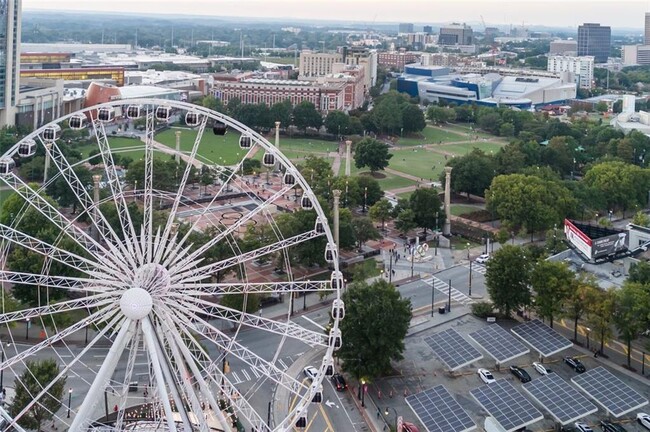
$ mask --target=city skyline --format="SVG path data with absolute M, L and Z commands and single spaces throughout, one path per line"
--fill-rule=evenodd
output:
M 642 29 L 644 25 L 644 13 L 650 11 L 650 1 L 575 0 L 571 1 L 553 0 L 542 1 L 532 0 L 509 1 L 477 0 L 409 0 L 400 2 L 377 0 L 324 1 L 320 0 L 276 0 L 272 9 L 268 7 L 268 2 L 257 0 L 195 0 L 190 7 L 177 2 L 161 5 L 159 1 L 143 0 L 136 2 L 117 0 L 110 3 L 79 2 L 72 0 L 60 0 L 54 3 L 48 0 L 23 0 L 23 10 L 62 10 L 94 12 L 149 13 L 163 14 L 261 18 L 296 20 L 304 19 L 362 23 L 407 21 L 419 24 L 449 22 L 453 21 L 480 22 L 483 18 L 488 25 L 531 25 L 561 27 L 576 27 L 585 22 L 598 22 L 617 28 Z

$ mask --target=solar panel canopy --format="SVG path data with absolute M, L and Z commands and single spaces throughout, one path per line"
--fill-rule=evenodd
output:
M 436 356 L 451 370 L 456 370 L 473 362 L 483 358 L 482 354 L 468 342 L 457 332 L 453 329 L 448 329 L 427 337 L 424 340 L 431 348 Z
M 649 401 L 602 366 L 600 366 L 584 373 L 572 378 L 573 383 L 577 386 L 600 405 L 613 416 L 618 418 L 647 404 Z
M 491 324 L 467 335 L 480 346 L 492 357 L 499 363 L 503 363 L 530 352 L 531 351 L 517 339 L 500 326 L 496 324 Z
M 530 401 L 525 398 L 510 382 L 504 379 L 500 379 L 492 383 L 487 384 L 470 391 L 470 393 L 478 403 L 485 410 L 508 432 L 515 431 L 543 419 L 542 413 L 535 408 Z
M 538 320 L 534 320 L 515 326 L 511 331 L 525 342 L 531 346 L 543 356 L 548 357 L 573 346 L 572 342 Z
M 590 414 L 597 412 L 598 408 L 577 390 L 555 373 L 551 373 L 531 381 L 523 385 L 524 390 L 538 403 L 546 409 L 556 421 L 564 425 L 574 422 Z
M 420 421 L 429 432 L 466 432 L 478 428 L 467 413 L 453 397 L 443 385 L 438 386 L 416 394 L 407 396 L 406 401 Z

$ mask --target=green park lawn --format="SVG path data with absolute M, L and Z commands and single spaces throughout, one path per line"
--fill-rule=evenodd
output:
M 487 154 L 493 154 L 498 152 L 505 144 L 494 142 L 475 141 L 473 142 L 469 142 L 465 144 L 457 144 L 441 145 L 435 149 L 444 152 L 452 153 L 459 156 L 465 155 L 475 148 L 477 148 L 481 150 Z
M 451 211 L 452 215 L 458 216 L 480 210 L 483 208 L 479 206 L 466 205 L 462 204 L 451 204 Z
M 397 145 L 402 146 L 414 146 L 428 144 L 433 144 L 449 142 L 462 141 L 466 139 L 465 136 L 457 133 L 431 126 L 427 126 L 424 130 L 420 132 L 419 136 L 401 138 L 397 140 Z
M 462 123 L 456 124 L 448 124 L 444 125 L 444 128 L 450 131 L 463 133 L 464 134 L 468 134 L 470 133 L 481 138 L 496 139 L 496 136 L 480 130 L 475 129 L 473 125 L 471 129 L 469 125 Z
M 389 162 L 389 168 L 407 174 L 425 179 L 432 179 L 432 181 L 436 181 L 446 162 L 443 155 L 426 149 L 416 149 L 394 150 L 390 152 L 394 155 Z
M 338 149 L 338 143 L 334 141 L 329 141 L 306 138 L 297 138 L 293 139 L 284 137 L 281 137 L 280 142 L 280 147 L 281 151 L 290 150 L 297 150 L 310 153 L 321 153 L 324 155 L 330 152 L 336 152 Z
M 380 171 L 378 176 L 384 176 L 380 178 L 375 177 L 379 184 L 381 188 L 385 191 L 400 188 L 411 186 L 417 184 L 413 181 L 385 171 Z M 351 166 L 351 176 L 370 175 L 370 171 L 366 168 L 358 169 L 353 163 Z M 342 172 L 339 173 L 344 175 L 344 168 L 342 165 Z
M 140 159 L 144 154 L 144 143 L 138 139 L 118 137 L 108 137 L 109 145 L 114 152 L 124 156 L 128 156 L 135 160 Z M 90 152 L 98 148 L 98 144 L 90 144 L 77 147 L 74 149 L 81 152 L 84 158 L 89 156 Z M 134 148 L 131 150 L 124 150 L 128 148 Z M 141 151 L 137 148 L 143 149 Z
M 5 201 L 13 192 L 12 190 L 4 189 L 0 189 L 0 205 L 5 202 Z

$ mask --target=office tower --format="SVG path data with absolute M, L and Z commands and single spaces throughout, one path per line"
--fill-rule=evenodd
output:
M 608 26 L 602 26 L 597 23 L 586 23 L 578 27 L 578 56 L 594 56 L 596 63 L 606 63 L 610 53 L 611 41 L 611 28 Z
M 551 55 L 548 58 L 547 70 L 555 73 L 570 72 L 581 89 L 591 89 L 593 84 L 594 62 L 594 58 L 591 56 L 577 57 L 573 56 Z
M 440 28 L 440 32 L 438 42 L 441 45 L 469 45 L 473 44 L 473 29 L 465 24 L 452 23 L 453 24 Z
M 10 125 L 14 125 L 15 107 L 18 99 L 19 91 L 20 46 L 21 24 L 21 0 L 0 0 L 0 126 Z
M 398 33 L 402 34 L 405 33 L 413 33 L 414 31 L 414 25 L 411 23 L 400 23 L 398 29 Z
M 646 12 L 645 15 L 645 33 L 644 44 L 649 46 L 650 42 L 650 13 Z
M 433 32 L 432 26 L 423 26 L 423 32 L 427 34 L 428 35 L 432 34 Z

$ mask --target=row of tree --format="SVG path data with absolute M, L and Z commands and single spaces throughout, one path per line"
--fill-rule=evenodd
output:
M 602 352 L 605 343 L 614 336 L 615 332 L 627 344 L 627 364 L 631 367 L 631 342 L 650 326 L 650 265 L 643 263 L 630 270 L 630 277 L 620 289 L 601 290 L 594 277 L 581 273 L 576 275 L 564 262 L 549 261 L 533 247 L 522 247 L 510 245 L 505 245 L 495 252 L 487 263 L 486 283 L 492 304 L 507 317 L 514 311 L 531 309 L 541 318 L 548 321 L 552 328 L 556 319 L 565 318 L 570 320 L 574 327 L 574 340 L 577 340 L 579 323 L 583 323 L 591 329 L 594 339 L 598 341 Z

